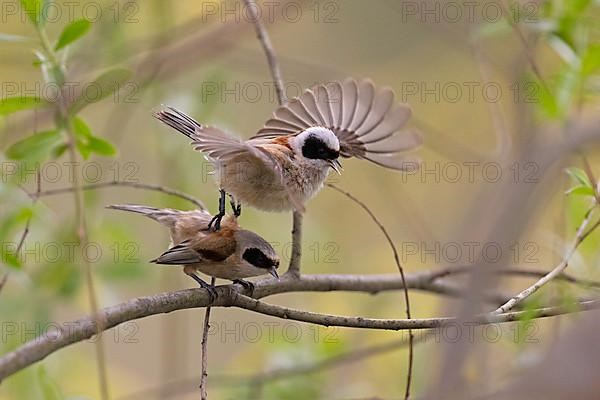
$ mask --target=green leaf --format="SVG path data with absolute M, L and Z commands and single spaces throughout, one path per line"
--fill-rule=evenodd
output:
M 8 215 L 3 215 L 4 217 L 0 222 L 0 240 L 5 241 L 10 241 L 10 235 L 17 229 L 21 229 L 33 215 L 33 209 L 31 204 L 20 207 L 8 213 Z M 16 251 L 16 244 L 14 249 Z M 2 249 L 5 250 L 10 250 L 8 249 Z
M 19 270 L 22 269 L 22 263 L 20 259 L 19 259 L 17 255 L 8 253 L 4 253 L 1 255 L 2 259 L 2 263 L 10 268 L 15 270 Z
M 30 96 L 18 96 L 14 97 L 9 97 L 4 99 L 0 101 L 0 116 L 4 116 L 20 111 L 44 107 L 48 104 L 47 102 L 38 97 Z
M 28 18 L 34 25 L 38 26 L 42 22 L 42 18 L 41 18 L 43 6 L 41 0 L 21 0 L 21 5 L 25 12 Z
M 88 144 L 78 140 L 76 142 L 76 147 L 80 154 L 84 160 L 88 160 L 91 154 L 91 150 L 89 149 Z
M 41 391 L 43 395 L 43 400 L 64 400 L 64 397 L 55 381 L 48 375 L 46 370 L 42 365 L 38 369 L 38 380 Z
M 52 159 L 57 159 L 61 157 L 66 151 L 69 147 L 70 146 L 66 143 L 61 143 L 53 148 L 51 152 L 51 155 Z
M 594 189 L 588 186 L 583 186 L 579 185 L 581 186 L 576 186 L 570 189 L 565 192 L 566 195 L 585 196 L 590 196 L 595 197 L 595 194 Z
M 84 19 L 80 19 L 72 22 L 65 27 L 60 36 L 55 46 L 55 52 L 74 42 L 84 36 L 90 28 L 91 24 L 88 20 Z
M 536 104 L 541 112 L 544 116 L 550 119 L 557 119 L 562 116 L 560 108 L 556 99 L 548 88 L 537 80 L 531 80 L 536 84 L 539 89 L 534 95 Z
M 576 17 L 580 17 L 592 3 L 592 0 L 568 0 L 562 2 L 562 6 L 565 8 L 565 13 L 571 16 Z
M 30 159 L 34 158 L 37 159 L 42 159 L 44 155 L 49 154 L 52 148 L 60 139 L 60 135 L 59 131 L 54 130 L 50 131 L 47 131 L 35 134 L 15 143 L 8 148 L 6 152 L 7 157 L 14 160 Z
M 90 146 L 90 139 L 92 136 L 91 130 L 85 121 L 80 117 L 75 117 L 72 122 L 73 130 L 75 136 L 76 142 L 76 146 L 78 150 L 82 157 L 86 160 L 88 159 L 92 151 L 89 146 Z
M 73 130 L 75 134 L 77 142 L 77 147 L 84 159 L 88 159 L 91 152 L 106 156 L 114 156 L 116 153 L 116 149 L 111 143 L 104 139 L 93 135 L 90 126 L 80 117 L 75 117 L 73 120 Z
M 577 182 L 581 185 L 584 186 L 588 187 L 593 188 L 587 176 L 587 175 L 582 169 L 574 167 L 571 167 L 566 169 L 566 173 Z
M 89 148 L 95 153 L 106 156 L 112 156 L 116 155 L 116 150 L 114 146 L 108 141 L 100 137 L 92 136 L 89 142 Z
M 92 82 L 86 85 L 87 90 L 80 94 L 78 98 L 73 101 L 69 108 L 69 113 L 72 115 L 79 112 L 88 105 L 99 101 L 121 88 L 122 85 L 129 80 L 132 75 L 130 70 L 122 68 L 114 68 L 102 74 Z
M 75 117 L 73 120 L 73 130 L 77 138 L 88 139 L 93 136 L 90 128 L 86 122 L 80 117 Z
M 600 68 L 600 45 L 593 45 L 588 47 L 585 53 L 582 58 L 582 62 L 581 71 L 583 77 L 586 77 L 597 72 Z

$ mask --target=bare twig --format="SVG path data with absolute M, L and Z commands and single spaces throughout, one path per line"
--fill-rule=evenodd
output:
M 583 220 L 578 229 L 572 244 L 561 262 L 551 271 L 542 277 L 532 285 L 520 292 L 494 311 L 495 314 L 499 314 L 507 312 L 536 292 L 543 286 L 559 276 L 565 269 L 568 265 L 571 257 L 574 253 L 579 245 L 600 225 L 600 220 L 593 225 L 587 232 L 586 229 L 591 219 L 595 205 L 587 211 Z
M 210 326 L 210 317 L 211 307 L 210 305 L 206 307 L 203 332 L 201 346 L 201 375 L 200 382 L 201 400 L 207 400 L 207 379 L 208 375 L 207 362 L 207 355 L 208 333 Z M 216 280 L 213 276 L 211 279 L 211 285 L 214 287 Z
M 257 36 L 263 48 L 275 86 L 278 98 L 279 104 L 283 105 L 286 101 L 284 85 L 280 67 L 278 62 L 268 33 L 263 22 L 257 13 L 257 3 L 253 0 L 244 0 L 252 21 L 254 25 Z M 294 211 L 293 216 L 292 239 L 292 252 L 287 273 L 294 277 L 300 276 L 300 269 L 302 250 L 302 225 L 303 217 L 301 212 Z
M 14 254 L 18 257 L 28 235 L 30 231 L 30 227 L 32 218 L 32 215 L 29 215 L 26 221 L 25 226 L 18 243 Z M 36 204 L 40 196 L 41 190 L 41 173 L 38 167 L 36 170 L 36 192 L 32 195 L 28 194 L 32 201 L 32 207 Z M 4 274 L 0 282 L 0 292 L 2 291 L 7 282 L 9 275 L 8 271 L 4 273 Z
M 85 185 L 78 188 L 84 191 L 116 186 L 129 187 L 137 189 L 141 189 L 155 191 L 181 198 L 193 204 L 202 210 L 206 209 L 203 203 L 199 200 L 187 194 L 177 190 L 162 186 L 135 182 L 119 181 L 112 181 L 108 182 Z M 74 191 L 77 188 L 71 187 L 62 188 L 43 191 L 38 195 L 41 197 L 62 194 Z
M 283 105 L 286 101 L 283 80 L 279 64 L 268 33 L 263 22 L 257 13 L 258 7 L 255 0 L 244 0 L 251 20 L 253 22 L 257 36 L 262 45 L 269 67 L 271 74 L 273 78 L 277 94 L 280 105 Z
M 403 290 L 406 307 L 406 316 L 409 321 L 411 316 L 409 296 L 404 271 L 401 265 L 398 252 L 394 243 L 391 237 L 384 226 L 364 202 L 361 201 L 347 191 L 345 191 L 333 184 L 327 182 L 327 186 L 344 195 L 364 209 L 381 231 L 386 238 L 392 250 L 395 262 L 401 277 L 403 285 Z M 412 378 L 413 362 L 413 340 L 414 338 L 412 330 L 408 329 L 408 333 L 409 337 L 408 342 L 409 347 L 408 356 L 408 368 L 405 395 L 405 400 L 408 400 L 410 396 L 410 390 Z
M 523 277 L 531 277 L 540 278 L 547 274 L 547 271 L 526 269 L 510 268 L 505 269 L 497 269 L 491 272 L 495 274 L 499 274 L 508 276 Z M 437 270 L 438 271 L 431 271 L 431 276 L 432 282 L 445 277 L 468 273 L 471 273 L 476 266 L 458 266 L 456 267 L 449 267 Z M 584 279 L 576 278 L 563 272 L 554 279 L 574 284 L 595 289 L 600 289 L 600 282 Z
M 551 93 L 550 89 L 541 73 L 540 69 L 524 34 L 519 24 L 512 19 L 510 11 L 506 8 L 505 0 L 501 0 L 497 2 L 501 7 L 506 19 L 511 26 L 512 29 L 514 30 L 524 49 L 525 55 L 530 65 L 533 72 L 548 93 Z
M 99 311 L 105 323 L 102 327 L 105 331 L 125 322 L 153 315 L 184 309 L 212 306 L 238 307 L 269 315 L 328 326 L 339 326 L 396 330 L 437 328 L 458 321 L 454 318 L 403 319 L 395 320 L 334 316 L 290 309 L 264 303 L 237 293 L 238 285 L 217 286 L 218 297 L 213 304 L 206 290 L 198 288 L 166 293 L 133 299 L 123 303 L 105 308 Z M 330 291 L 341 290 L 367 293 L 402 289 L 402 282 L 397 275 L 305 275 L 299 278 L 291 278 L 282 277 L 280 281 L 267 279 L 256 282 L 253 296 L 260 298 L 276 294 L 303 291 Z M 88 316 L 68 324 L 63 328 L 53 332 L 48 332 L 0 358 L 0 381 L 5 378 L 65 347 L 88 339 L 97 333 L 94 316 Z M 473 322 L 483 324 L 515 321 L 524 316 L 523 312 L 513 312 L 499 315 L 485 314 L 474 318 Z M 536 318 L 546 317 L 576 312 L 570 304 L 569 306 L 547 307 L 534 310 Z M 427 284 L 430 274 L 421 274 L 406 275 L 406 285 L 417 288 Z M 600 307 L 600 300 L 586 300 L 578 302 L 578 310 L 588 310 Z
M 5 272 L 2 277 L 0 281 L 0 292 L 1 292 L 5 285 L 8 279 L 9 273 L 7 272 Z
M 292 245 L 290 261 L 288 269 L 288 272 L 291 276 L 298 277 L 300 276 L 300 267 L 302 251 L 302 230 L 303 216 L 299 211 L 294 211 L 293 216 L 292 239 Z

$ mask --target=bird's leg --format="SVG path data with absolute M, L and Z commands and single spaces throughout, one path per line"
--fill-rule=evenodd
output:
M 212 230 L 216 231 L 220 230 L 221 221 L 222 219 L 225 215 L 225 202 L 226 192 L 222 189 L 220 189 L 219 206 L 219 211 L 211 220 L 208 226 L 209 231 L 212 228 L 214 223 L 214 229 Z
M 250 295 L 251 297 L 254 291 L 255 287 L 255 286 L 252 282 L 241 279 L 234 279 L 233 282 L 237 284 L 239 284 L 244 287 L 244 289 L 248 290 L 250 291 Z
M 217 292 L 215 287 L 214 286 L 207 283 L 194 273 L 192 272 L 185 271 L 185 273 L 197 282 L 200 286 L 208 291 L 209 296 L 211 300 L 211 305 L 216 300 L 218 296 L 218 292 Z
M 242 212 L 241 203 L 236 202 L 234 197 L 232 196 L 234 195 L 229 194 L 230 200 L 230 205 L 231 207 L 235 217 L 238 218 L 241 216 L 241 210 Z

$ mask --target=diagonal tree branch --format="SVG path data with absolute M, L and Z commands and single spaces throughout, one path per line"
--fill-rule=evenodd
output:
M 595 206 L 595 203 L 594 206 L 588 210 L 583 220 L 578 229 L 572 244 L 562 261 L 553 269 L 542 277 L 532 285 L 522 291 L 513 297 L 494 311 L 495 314 L 499 314 L 507 312 L 536 292 L 543 286 L 560 276 L 567 267 L 572 256 L 578 247 L 600 224 L 600 220 L 595 223 L 592 227 L 586 231 L 586 229 L 592 217 Z

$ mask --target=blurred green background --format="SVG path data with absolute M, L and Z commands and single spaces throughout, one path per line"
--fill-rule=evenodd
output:
M 460 2 L 461 18 L 442 1 L 428 4 L 433 13 L 427 15 L 424 2 L 307 1 L 261 6 L 291 96 L 311 84 L 350 77 L 371 77 L 378 86 L 389 86 L 414 109 L 410 127 L 422 130 L 426 144 L 417 152 L 424 162 L 421 172 L 402 175 L 356 160 L 345 161 L 343 174 L 329 179 L 367 203 L 384 223 L 401 251 L 410 243 L 420 249 L 415 255 L 403 251 L 402 262 L 407 273 L 468 263 L 465 246 L 455 234 L 469 224 L 474 199 L 491 186 L 484 167 L 495 159 L 497 106 L 501 108 L 506 130 L 516 132 L 523 106 L 533 106 L 536 123 L 562 123 L 580 98 L 586 99 L 581 113 L 593 112 L 598 62 L 594 57 L 588 77 L 573 76 L 563 44 L 578 54 L 582 34 L 591 49 L 597 37 L 595 3 L 578 1 L 529 2 L 515 9 L 526 34 L 540 35 L 533 52 L 556 96 L 550 99 L 524 62 L 522 43 L 505 20 L 483 12 L 488 2 L 479 2 L 471 21 Z M 199 120 L 250 137 L 269 118 L 277 102 L 266 60 L 243 5 L 230 1 L 100 1 L 81 2 L 54 1 L 61 15 L 47 22 L 43 29 L 54 44 L 68 24 L 84 17 L 92 22 L 86 35 L 56 53 L 66 69 L 66 80 L 79 88 L 115 67 L 131 70 L 131 78 L 115 82 L 120 90 L 78 112 L 95 136 L 109 142 L 81 144 L 77 174 L 82 184 L 120 180 L 169 186 L 198 197 L 214 212 L 218 193 L 204 158 L 190 148 L 187 140 L 154 120 L 150 113 L 163 103 L 178 107 Z M 314 362 L 351 350 L 406 337 L 405 333 L 325 328 L 269 318 L 241 310 L 219 308 L 212 311 L 209 357 L 209 394 L 212 399 L 245 398 L 294 399 L 400 398 L 407 366 L 405 348 L 321 372 L 266 383 L 262 388 L 222 378 L 226 375 L 248 375 Z M 0 297 L 3 354 L 51 327 L 90 313 L 80 248 L 77 243 L 73 194 L 44 197 L 33 206 L 19 185 L 36 192 L 35 162 L 42 159 L 42 190 L 72 186 L 66 154 L 53 160 L 48 148 L 59 149 L 61 140 L 15 160 L 5 153 L 0 191 L 0 230 L 4 256 L 19 239 L 29 215 L 33 216 L 21 261 L 5 262 L 1 269 L 11 273 Z M 91 246 L 93 275 L 100 306 L 108 306 L 137 297 L 196 286 L 180 270 L 147 263 L 168 246 L 167 231 L 150 220 L 105 209 L 108 204 L 128 202 L 190 209 L 185 201 L 150 191 L 113 187 L 85 192 L 85 213 Z M 153 316 L 104 332 L 111 398 L 197 398 L 200 366 L 200 342 L 204 309 Z M 391 251 L 380 232 L 359 207 L 327 188 L 308 204 L 304 232 L 302 273 L 369 274 L 396 273 Z M 66 348 L 0 384 L 0 399 L 99 399 L 94 344 L 86 342 Z M 0 60 L 3 102 L 17 92 L 40 96 L 52 89 L 41 72 L 34 50 L 41 48 L 34 25 L 23 15 L 19 1 L 2 1 Z M 527 263 L 527 251 L 534 251 L 532 268 L 548 270 L 560 257 L 589 199 L 565 199 L 561 192 L 568 187 L 567 175 L 551 183 L 549 195 L 524 237 L 516 238 L 515 264 Z M 335 314 L 390 318 L 404 318 L 402 292 L 380 294 L 310 293 L 280 295 L 268 301 L 296 308 Z M 535 344 L 513 339 L 518 326 L 505 325 L 498 343 L 475 340 L 495 356 L 494 363 L 517 367 L 550 343 L 563 321 L 575 317 L 536 321 Z M 53 114 L 40 108 L 16 113 L 0 112 L 2 150 L 7 151 L 13 143 L 53 127 Z M 241 223 L 269 239 L 286 262 L 289 254 L 291 214 L 269 214 L 245 208 Z M 444 339 L 416 346 L 414 392 L 422 392 L 431 380 Z M 411 290 L 413 317 L 444 316 L 454 299 Z M 594 236 L 569 267 L 574 274 L 594 279 Z M 494 387 L 503 381 L 504 369 L 486 369 L 473 362 L 469 378 Z M 575 297 L 573 286 L 557 285 L 545 295 Z M 456 242 L 465 253 L 459 260 L 439 249 Z M 483 84 L 502 91 L 499 95 L 484 92 Z M 531 172 L 527 166 L 519 165 L 519 179 Z M 513 280 L 511 288 L 523 288 L 527 280 Z M 503 179 L 512 179 L 513 170 L 503 170 Z M 474 163 L 472 180 L 468 176 L 468 162 Z M 456 165 L 462 176 L 454 180 Z

